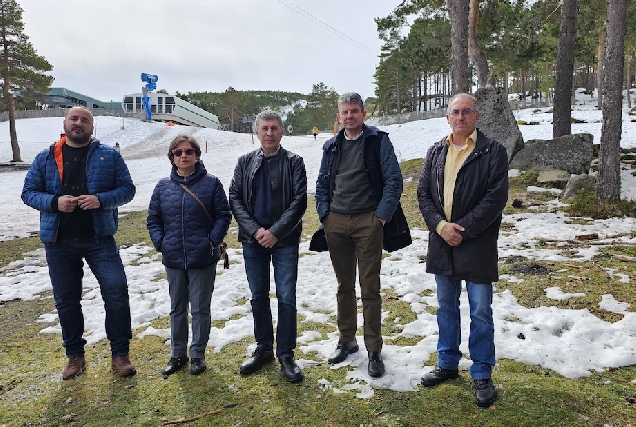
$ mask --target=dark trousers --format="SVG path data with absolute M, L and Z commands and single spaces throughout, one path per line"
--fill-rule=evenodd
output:
M 246 274 L 252 296 L 251 301 L 256 344 L 272 350 L 274 341 L 274 331 L 272 314 L 270 304 L 270 265 L 273 266 L 277 302 L 276 353 L 278 357 L 293 356 L 296 345 L 297 329 L 296 289 L 298 271 L 299 245 L 280 246 L 276 245 L 272 248 L 266 248 L 257 243 L 243 243 L 242 247 Z
M 205 358 L 205 351 L 209 338 L 211 326 L 211 300 L 214 288 L 216 271 L 216 263 L 205 268 L 189 269 L 176 269 L 165 267 L 168 281 L 171 304 L 170 320 L 171 324 L 171 343 L 172 357 L 186 357 L 188 338 L 188 305 L 192 316 L 192 337 L 190 351 L 190 358 Z
M 99 284 L 105 309 L 105 329 L 107 337 L 110 342 L 112 357 L 127 355 L 129 351 L 129 342 L 132 337 L 130 308 L 127 281 L 123 266 L 115 240 L 112 236 L 99 238 L 95 237 L 81 238 L 58 238 L 56 244 L 45 244 L 46 255 L 56 306 L 62 329 L 63 344 L 68 357 L 83 355 L 86 341 L 83 337 L 84 327 L 84 318 L 81 305 L 82 295 L 82 281 L 84 274 L 84 261 L 85 259 Z
M 364 340 L 367 351 L 380 351 L 382 347 L 381 319 L 380 272 L 381 267 L 383 232 L 383 226 L 380 220 L 371 212 L 351 214 L 330 213 L 324 221 L 325 236 L 328 244 L 331 260 L 338 283 L 337 298 L 337 319 L 341 342 L 354 341 L 357 328 L 357 299 L 355 287 L 356 277 L 356 269 L 358 269 L 364 321 Z

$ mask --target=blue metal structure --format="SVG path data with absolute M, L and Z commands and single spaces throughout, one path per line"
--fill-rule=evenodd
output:
M 146 119 L 151 122 L 152 119 L 152 115 L 150 102 L 150 98 L 148 93 L 156 89 L 156 83 L 158 80 L 158 76 L 146 73 L 141 73 L 141 80 L 146 83 L 145 87 L 142 87 L 142 94 L 143 92 L 142 102 L 146 111 Z

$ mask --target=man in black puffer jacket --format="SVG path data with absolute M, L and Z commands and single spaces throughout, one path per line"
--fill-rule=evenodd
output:
M 468 346 L 473 363 L 469 371 L 475 383 L 476 403 L 484 408 L 495 402 L 496 392 L 490 376 L 495 362 L 494 329 L 492 313 L 492 282 L 498 280 L 498 262 L 497 243 L 502 214 L 508 195 L 508 161 L 505 147 L 476 129 L 476 123 L 479 117 L 476 100 L 472 95 L 461 93 L 451 99 L 446 117 L 453 132 L 431 147 L 427 153 L 425 165 L 420 178 L 417 193 L 420 210 L 430 231 L 426 267 L 427 272 L 435 274 L 439 307 L 437 313 L 439 331 L 438 346 L 438 364 L 433 371 L 423 375 L 422 385 L 433 386 L 458 376 L 458 364 L 463 355 L 459 349 L 461 338 L 459 303 L 461 280 L 465 281 L 469 300 L 471 324 Z

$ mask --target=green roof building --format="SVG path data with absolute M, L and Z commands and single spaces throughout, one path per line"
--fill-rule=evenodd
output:
M 84 106 L 90 109 L 104 108 L 107 109 L 122 109 L 122 105 L 121 102 L 104 102 L 96 99 L 65 88 L 51 88 L 51 90 L 46 94 L 44 103 L 48 105 L 51 108 L 70 108 L 74 106 Z

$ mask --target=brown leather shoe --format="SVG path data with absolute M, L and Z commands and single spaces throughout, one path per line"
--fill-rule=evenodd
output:
M 77 376 L 82 373 L 85 365 L 85 359 L 84 355 L 73 356 L 68 358 L 68 361 L 62 372 L 62 377 L 64 380 L 76 377 Z
M 136 369 L 130 360 L 128 355 L 122 355 L 112 359 L 112 368 L 121 376 L 128 376 L 136 374 Z

